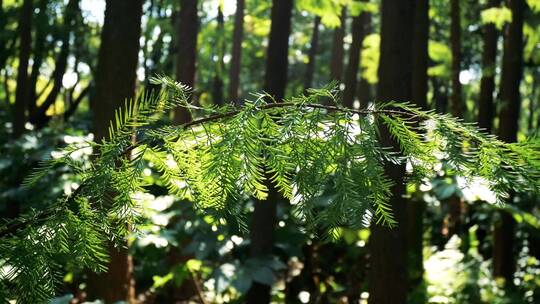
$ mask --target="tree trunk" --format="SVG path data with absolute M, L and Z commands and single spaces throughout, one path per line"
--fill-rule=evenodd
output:
M 428 75 L 427 76 L 428 55 L 429 15 L 428 17 L 429 5 L 429 0 L 416 0 L 414 16 L 414 30 L 413 35 L 411 98 L 412 103 L 420 107 L 424 110 L 427 110 Z M 423 223 L 425 204 L 424 200 L 412 200 L 407 203 L 407 216 L 408 220 L 407 235 L 408 258 L 409 270 L 409 282 L 411 286 L 415 286 L 421 282 L 423 277 Z
M 234 22 L 233 41 L 231 54 L 232 54 L 231 62 L 229 72 L 229 88 L 228 92 L 229 100 L 237 104 L 240 102 L 238 100 L 239 92 L 240 74 L 241 68 L 242 46 L 244 26 L 244 20 L 245 0 L 237 0 L 235 17 Z
M 429 25 L 429 18 L 428 14 L 429 8 L 429 0 L 415 0 L 414 26 L 413 39 L 412 74 L 411 95 L 411 99 L 414 104 L 427 111 L 428 74 L 427 76 L 428 62 L 428 47 Z
M 342 77 L 343 69 L 343 64 L 344 52 L 343 41 L 345 34 L 346 18 L 346 14 L 347 10 L 345 6 L 341 12 L 340 22 L 340 26 L 334 30 L 333 37 L 331 55 L 330 76 L 331 80 L 341 81 Z
M 308 54 L 308 64 L 307 62 L 304 78 L 304 91 L 312 87 L 315 69 L 315 65 L 316 57 L 318 51 L 319 37 L 319 29 L 321 20 L 321 16 L 315 16 L 314 20 L 313 29 L 312 35 L 310 43 L 310 48 Z
M 68 109 L 64 112 L 63 117 L 64 121 L 68 121 L 71 116 L 75 113 L 78 107 L 82 101 L 88 94 L 90 90 L 90 85 L 87 85 L 79 94 L 70 104 Z
M 462 92 L 461 84 L 459 78 L 461 67 L 461 39 L 460 0 L 451 0 L 450 18 L 451 18 L 450 38 L 452 59 L 451 68 L 451 72 L 452 90 L 450 98 L 450 112 L 454 117 L 462 118 L 463 114 L 463 106 L 461 98 Z
M 358 88 L 357 93 L 360 106 L 358 107 L 361 109 L 365 109 L 367 108 L 369 103 L 372 99 L 373 91 L 373 85 L 368 82 L 364 77 L 360 76 L 360 80 L 358 84 Z
M 47 6 L 48 0 L 39 0 L 39 12 L 37 18 L 35 41 L 34 47 L 32 69 L 29 80 L 28 89 L 29 87 L 29 94 L 27 104 L 27 108 L 30 117 L 34 112 L 36 107 L 37 97 L 37 87 L 36 87 L 42 63 L 45 50 L 45 42 L 47 34 L 46 30 L 48 23 Z
M 54 104 L 63 86 L 63 77 L 66 71 L 68 63 L 68 58 L 70 50 L 70 35 L 73 28 L 73 23 L 76 14 L 79 9 L 79 0 L 70 0 L 67 5 L 65 10 L 64 21 L 62 32 L 62 45 L 56 61 L 55 69 L 52 75 L 53 81 L 53 86 L 43 103 L 32 112 L 30 116 L 30 122 L 35 125 L 39 129 L 44 127 L 50 118 L 46 113 L 50 106 Z M 34 87 L 30 89 L 35 92 Z M 34 100 L 30 102 L 37 102 Z
M 495 89 L 495 72 L 498 34 L 495 25 L 491 23 L 484 25 L 483 38 L 482 69 L 482 75 L 480 87 L 478 110 L 478 121 L 479 127 L 485 129 L 486 132 L 491 133 L 494 114 L 494 109 L 493 96 Z M 500 0 L 489 0 L 488 3 L 487 8 L 499 7 Z
M 356 93 L 357 76 L 360 63 L 361 47 L 366 34 L 365 31 L 365 25 L 370 15 L 366 12 L 362 11 L 359 15 L 353 17 L 352 26 L 352 42 L 349 51 L 349 58 L 347 68 L 345 74 L 345 88 L 343 94 L 343 105 L 351 109 L 353 106 L 354 100 Z
M 136 75 L 139 47 L 139 39 L 141 32 L 142 0 L 110 0 L 106 2 L 105 18 L 101 35 L 101 45 L 99 51 L 95 82 L 95 92 L 91 99 L 91 106 L 94 115 L 93 128 L 96 140 L 108 137 L 109 122 L 114 119 L 114 110 L 123 105 L 125 98 L 131 98 L 135 95 Z M 132 261 L 126 248 L 114 248 L 110 246 L 109 253 L 111 257 L 107 272 L 98 274 L 89 274 L 88 283 L 88 293 L 91 299 L 102 299 L 107 303 L 113 303 L 119 301 L 125 301 L 129 303 L 135 303 L 135 296 Z
M 360 80 L 358 86 L 357 94 L 361 109 L 366 109 L 369 103 L 372 99 L 374 94 L 373 89 L 374 91 L 374 86 L 367 81 L 367 79 L 362 76 L 363 70 L 360 63 Z M 364 29 L 365 33 L 364 35 L 367 36 L 373 31 L 372 26 L 372 20 L 371 16 L 368 16 L 365 21 Z M 361 53 L 360 56 L 361 59 Z
M 369 244 L 370 255 L 369 286 L 369 304 L 387 304 L 406 303 L 408 286 L 406 233 L 407 229 L 407 216 L 406 201 L 403 197 L 405 190 L 403 179 L 405 172 L 405 166 L 386 163 L 385 172 L 394 182 L 390 204 L 398 224 L 395 229 L 373 224 Z M 411 94 L 411 83 L 413 24 L 414 4 L 413 0 L 383 0 L 381 6 L 381 32 L 380 61 L 378 71 L 377 102 L 384 102 L 392 100 L 403 101 L 410 100 Z M 390 137 L 387 129 L 381 126 L 381 145 L 390 146 L 397 150 L 397 143 Z
M 0 0 L 0 45 L 6 46 L 7 45 L 8 37 L 6 37 L 5 30 L 7 22 L 7 18 L 6 14 L 4 10 L 3 0 Z M 8 52 L 7 48 L 3 48 L 5 49 L 0 50 L 0 72 L 5 66 L 5 62 L 7 58 L 8 54 Z
M 223 85 L 224 87 L 222 76 L 224 72 L 225 67 L 224 61 L 225 45 L 224 36 L 225 32 L 224 27 L 224 19 L 222 5 L 218 5 L 217 26 L 217 32 L 218 32 L 216 44 L 217 54 L 217 61 L 215 65 L 215 72 L 213 82 L 212 97 L 214 105 L 224 105 L 223 89 Z
M 291 23 L 293 0 L 274 0 L 271 12 L 271 28 L 269 36 L 269 42 L 267 50 L 266 67 L 264 90 L 274 97 L 277 100 L 281 100 L 285 94 L 287 79 L 288 57 L 288 42 L 291 29 Z
M 519 89 L 522 76 L 523 62 L 523 32 L 524 12 L 526 8 L 525 0 L 508 0 L 507 5 L 512 12 L 512 21 L 505 29 L 500 90 L 501 108 L 499 116 L 499 136 L 501 140 L 509 143 L 516 142 L 517 138 L 520 107 L 521 102 Z M 514 234 L 515 224 L 512 216 L 502 211 L 500 213 L 500 222 L 495 224 L 493 254 L 493 273 L 495 277 L 503 277 L 509 285 L 513 284 L 513 276 L 515 268 L 515 258 L 513 253 L 514 247 Z
M 291 29 L 291 21 L 293 6 L 293 0 L 274 0 L 271 12 L 271 27 L 267 52 L 266 71 L 264 89 L 278 101 L 281 101 L 285 94 L 287 79 L 288 57 L 288 42 Z M 267 201 L 256 201 L 252 218 L 250 237 L 251 237 L 250 256 L 255 257 L 267 256 L 272 254 L 274 242 L 273 235 L 276 219 L 277 203 L 283 199 L 274 187 L 272 183 L 268 182 L 269 193 Z M 251 304 L 264 304 L 270 302 L 270 294 L 271 286 L 262 284 L 254 281 L 246 296 L 246 303 Z
M 443 84 L 443 82 L 440 78 L 436 77 L 431 77 L 431 83 L 433 91 L 434 108 L 437 113 L 447 113 L 448 95 L 448 93 Z
M 31 34 L 33 7 L 33 0 L 24 0 L 20 11 L 18 28 L 19 34 L 19 63 L 17 73 L 17 83 L 15 97 L 15 101 L 13 117 L 13 137 L 18 138 L 24 132 L 26 120 L 26 102 L 28 99 L 29 94 L 28 81 L 28 65 L 31 49 Z
M 197 11 L 198 0 L 180 0 L 180 9 L 178 17 L 177 40 L 177 47 L 176 80 L 193 88 L 195 87 L 196 67 L 197 39 L 199 26 Z M 174 111 L 174 120 L 176 124 L 180 124 L 188 122 L 191 118 L 189 113 L 185 108 L 179 107 Z

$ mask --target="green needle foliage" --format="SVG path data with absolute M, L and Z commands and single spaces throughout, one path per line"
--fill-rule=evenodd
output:
M 339 106 L 337 91 L 331 87 L 309 91 L 307 96 L 296 97 L 279 103 L 266 94 L 255 95 L 240 108 L 230 106 L 201 108 L 188 104 L 189 89 L 165 77 L 157 77 L 152 80 L 164 88 L 157 94 L 143 94 L 116 112 L 116 121 L 110 125 L 110 139 L 67 147 L 60 157 L 45 161 L 37 171 L 26 179 L 25 186 L 32 187 L 57 166 L 67 167 L 83 181 L 70 196 L 60 198 L 41 212 L 33 212 L 0 227 L 0 296 L 23 303 L 43 303 L 54 295 L 61 278 L 63 267 L 80 268 L 103 271 L 108 258 L 106 249 L 109 241 L 118 244 L 132 231 L 136 232 L 139 215 L 138 193 L 144 192 L 143 171 L 148 165 L 157 171 L 170 193 L 192 201 L 219 221 L 245 228 L 240 201 L 251 196 L 264 201 L 271 185 L 293 204 L 293 215 L 310 231 L 326 231 L 332 237 L 341 226 L 364 227 L 373 222 L 390 226 L 397 225 L 390 206 L 392 181 L 385 175 L 385 167 L 391 165 L 406 165 L 408 180 L 413 181 L 431 177 L 437 164 L 444 160 L 460 175 L 467 177 L 481 177 L 489 183 L 501 201 L 512 191 L 538 191 L 540 187 L 540 144 L 537 140 L 516 144 L 506 144 L 450 116 L 421 110 L 404 103 L 387 103 L 363 110 L 350 110 Z M 166 125 L 161 118 L 176 107 L 185 107 L 201 118 L 180 126 Z M 385 126 L 399 147 L 399 151 L 380 145 L 380 126 Z M 78 162 L 71 157 L 71 153 L 84 148 L 94 149 L 94 160 L 90 163 Z M 329 200 L 320 200 L 330 186 L 332 195 Z M 334 105 L 325 105 L 329 99 Z

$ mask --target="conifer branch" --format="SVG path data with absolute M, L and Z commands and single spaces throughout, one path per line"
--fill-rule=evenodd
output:
M 391 226 L 398 225 L 389 204 L 392 184 L 384 169 L 388 162 L 411 166 L 411 181 L 432 177 L 435 165 L 442 160 L 462 176 L 485 178 L 500 199 L 510 191 L 540 191 L 540 145 L 537 140 L 518 144 L 506 144 L 452 117 L 418 109 L 408 104 L 393 102 L 362 110 L 347 109 L 339 105 L 336 91 L 331 88 L 310 90 L 310 94 L 279 103 L 267 95 L 260 94 L 240 108 L 228 106 L 207 108 L 194 107 L 187 102 L 190 89 L 162 76 L 153 80 L 163 86 L 164 90 L 157 94 L 142 94 L 117 111 L 115 122 L 111 123 L 109 140 L 90 144 L 96 156 L 91 163 L 82 163 L 74 160 L 70 154 L 79 147 L 67 147 L 61 157 L 48 161 L 24 183 L 30 187 L 55 166 L 66 166 L 83 181 L 81 185 L 70 195 L 53 203 L 42 212 L 36 212 L 6 224 L 0 230 L 0 268 L 7 266 L 12 270 L 0 280 L 0 294 L 7 294 L 23 302 L 27 299 L 45 301 L 54 294 L 62 262 L 68 260 L 79 266 L 98 271 L 103 270 L 107 258 L 105 246 L 107 241 L 126 238 L 128 225 L 136 229 L 139 216 L 138 203 L 133 194 L 146 191 L 142 186 L 142 170 L 150 163 L 171 194 L 194 201 L 196 207 L 219 219 L 243 227 L 242 200 L 249 196 L 264 199 L 268 194 L 266 178 L 292 203 L 294 217 L 310 231 L 323 230 L 333 238 L 341 226 L 366 227 L 373 223 Z M 202 117 L 180 126 L 163 125 L 162 116 L 176 107 L 186 107 L 195 112 L 200 111 Z M 384 124 L 399 145 L 400 151 L 396 152 L 380 144 L 379 124 Z M 330 99 L 335 105 L 318 103 Z M 136 133 L 136 144 L 131 140 Z

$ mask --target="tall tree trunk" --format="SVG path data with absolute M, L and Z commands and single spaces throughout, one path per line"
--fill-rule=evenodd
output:
M 195 87 L 196 67 L 197 41 L 199 25 L 197 10 L 198 0 L 180 0 L 180 9 L 178 17 L 178 28 L 176 29 L 177 37 L 177 50 L 176 75 L 176 80 L 193 88 Z M 174 119 L 175 123 L 180 124 L 187 122 L 191 119 L 189 112 L 184 108 L 180 107 L 174 110 Z
M 56 61 L 55 69 L 52 75 L 53 81 L 53 86 L 43 103 L 38 107 L 34 109 L 34 112 L 30 113 L 30 122 L 36 125 L 37 129 L 44 127 L 50 118 L 46 113 L 50 106 L 54 104 L 63 86 L 63 77 L 66 71 L 68 63 L 68 58 L 70 51 L 70 35 L 74 25 L 73 24 L 76 14 L 79 9 L 79 0 L 70 0 L 65 8 L 64 21 L 61 37 L 62 45 Z M 30 89 L 35 92 L 33 87 Z M 35 103 L 35 99 L 31 102 Z
M 139 39 L 141 32 L 142 0 L 108 0 L 106 4 L 105 17 L 101 35 L 101 45 L 99 51 L 95 82 L 95 91 L 90 103 L 94 114 L 93 125 L 96 141 L 107 137 L 109 122 L 114 119 L 114 111 L 121 106 L 126 98 L 131 98 L 135 95 L 136 75 L 139 47 Z M 110 261 L 107 272 L 97 274 L 90 274 L 88 281 L 88 295 L 94 299 L 102 299 L 107 303 L 113 303 L 119 301 L 125 301 L 130 304 L 135 302 L 135 296 L 132 258 L 128 255 L 127 248 L 115 248 L 111 245 L 109 249 Z
M 285 94 L 285 90 L 287 82 L 288 54 L 288 42 L 291 29 L 291 21 L 293 6 L 293 0 L 274 0 L 271 11 L 271 27 L 267 51 L 266 64 L 266 71 L 264 89 L 278 101 L 281 101 Z M 251 241 L 250 252 L 250 257 L 261 257 L 271 255 L 273 250 L 274 240 L 274 228 L 276 220 L 277 203 L 283 199 L 270 181 L 267 185 L 269 189 L 269 194 L 266 201 L 257 201 L 255 203 L 250 232 L 250 237 Z M 270 302 L 270 296 L 271 286 L 254 282 L 247 293 L 246 299 L 246 303 L 251 304 L 264 304 Z
M 228 96 L 231 101 L 237 104 L 239 103 L 238 98 L 239 92 L 240 74 L 241 68 L 242 46 L 244 27 L 244 20 L 245 0 L 237 0 L 236 5 L 236 10 L 234 22 L 233 39 L 232 49 L 231 54 L 232 54 L 230 67 L 229 72 L 229 81 Z
M 29 94 L 27 102 L 27 107 L 29 116 L 32 116 L 34 112 L 36 107 L 37 97 L 37 87 L 36 87 L 39 75 L 40 75 L 40 68 L 42 64 L 45 51 L 45 42 L 47 34 L 46 30 L 48 21 L 47 8 L 48 0 L 39 0 L 39 12 L 37 18 L 35 41 L 34 47 L 32 69 L 29 80 L 28 89 L 29 87 Z
M 180 0 L 180 9 L 178 15 L 176 15 L 177 21 L 172 23 L 176 25 L 176 47 L 177 51 L 176 60 L 176 80 L 193 88 L 195 87 L 196 69 L 197 42 L 199 26 L 198 11 L 198 0 Z M 197 295 L 198 282 L 192 277 L 185 280 L 179 285 L 169 286 L 166 291 L 167 301 L 173 303 L 186 303 Z M 180 244 L 178 248 L 173 248 L 169 253 L 167 257 L 169 265 L 173 266 L 185 264 L 193 256 L 184 254 L 180 249 L 184 244 Z M 192 118 L 188 110 L 184 108 L 176 108 L 174 114 L 174 123 L 181 124 L 189 122 Z M 175 225 L 180 219 L 180 217 L 173 217 L 169 225 Z M 219 27 L 222 21 L 218 20 Z M 221 14 L 221 9 L 217 12 Z M 218 15 L 218 19 L 223 17 Z
M 363 109 L 367 108 L 369 103 L 372 99 L 374 94 L 374 86 L 368 82 L 366 78 L 362 76 L 363 70 L 360 63 L 360 80 L 358 84 L 357 96 L 360 104 L 360 108 Z M 364 29 L 365 33 L 364 35 L 367 36 L 373 31 L 372 24 L 372 18 L 369 14 L 365 21 Z M 361 57 L 361 52 L 360 57 Z
M 480 87 L 478 110 L 478 121 L 479 127 L 484 129 L 489 133 L 491 132 L 492 128 L 494 113 L 493 95 L 495 90 L 495 73 L 496 59 L 498 35 L 497 30 L 494 24 L 491 23 L 484 25 L 483 38 L 482 67 L 482 75 Z M 499 6 L 501 0 L 489 0 L 486 8 L 494 8 Z
M 308 64 L 307 62 L 304 78 L 304 89 L 312 88 L 315 69 L 316 57 L 318 51 L 319 37 L 319 29 L 321 20 L 321 16 L 315 16 L 313 26 L 313 30 L 311 39 L 310 44 L 310 48 L 308 54 Z
M 451 74 L 452 90 L 450 98 L 450 113 L 456 117 L 462 118 L 463 115 L 462 92 L 461 84 L 459 78 L 461 67 L 461 29 L 460 0 L 451 0 L 451 6 L 450 10 L 451 18 L 450 39 L 452 59 L 451 68 Z
M 414 104 L 427 111 L 428 74 L 427 73 L 429 56 L 428 55 L 429 20 L 428 10 L 429 12 L 429 0 L 415 0 L 414 24 L 412 53 L 413 51 L 412 62 L 412 68 L 411 99 Z
M 6 46 L 7 40 L 5 29 L 7 22 L 7 17 L 5 11 L 4 12 L 3 0 L 0 0 L 0 45 Z M 1 50 L 0 51 L 0 72 L 5 66 L 5 62 L 7 58 L 7 49 L 3 49 Z
M 512 13 L 512 21 L 505 29 L 500 90 L 501 108 L 499 116 L 499 136 L 501 140 L 511 143 L 517 141 L 518 126 L 521 100 L 519 89 L 522 76 L 523 62 L 523 32 L 524 12 L 526 8 L 525 0 L 508 0 L 507 5 Z M 514 247 L 514 237 L 515 223 L 513 218 L 510 214 L 500 211 L 500 221 L 495 224 L 494 235 L 493 258 L 493 273 L 495 277 L 501 277 L 505 279 L 508 284 L 513 284 L 513 276 L 515 269 L 515 258 L 513 253 Z
M 427 111 L 427 102 L 428 80 L 427 70 L 428 64 L 428 50 L 429 18 L 428 14 L 429 8 L 429 0 L 416 0 L 415 5 L 414 20 L 412 68 L 411 99 L 412 103 Z M 407 238 L 409 273 L 410 285 L 415 286 L 422 281 L 423 273 L 423 223 L 425 204 L 424 200 L 412 200 L 407 203 L 407 215 L 408 221 L 407 234 Z
M 342 77 L 343 70 L 343 66 L 344 50 L 343 41 L 345 34 L 346 20 L 346 16 L 347 8 L 343 7 L 340 18 L 340 26 L 335 29 L 333 35 L 331 54 L 330 71 L 330 76 L 331 80 L 341 81 Z
M 365 37 L 365 24 L 369 18 L 369 14 L 363 10 L 359 15 L 353 17 L 352 26 L 352 42 L 349 51 L 349 58 L 345 75 L 345 88 L 343 94 L 343 102 L 344 106 L 351 108 L 353 107 L 354 100 L 356 93 L 357 76 L 359 68 L 362 43 Z
M 32 0 L 24 0 L 20 11 L 18 28 L 19 34 L 19 50 L 17 77 L 17 83 L 15 97 L 15 103 L 13 117 L 13 137 L 18 138 L 24 131 L 26 120 L 26 103 L 29 94 L 28 81 L 28 65 L 31 49 L 31 30 L 32 24 L 33 2 Z
M 266 63 L 266 72 L 265 77 L 264 90 L 274 97 L 276 100 L 280 100 L 284 97 L 287 80 L 288 56 L 288 42 L 291 29 L 291 21 L 293 4 L 294 0 L 273 0 L 271 15 L 271 28 L 269 36 L 269 42 L 267 50 Z
M 386 163 L 385 172 L 394 182 L 390 204 L 398 223 L 395 229 L 373 224 L 369 244 L 370 255 L 369 286 L 369 304 L 387 304 L 406 303 L 408 285 L 407 262 L 407 245 L 406 241 L 407 221 L 406 201 L 403 197 L 405 190 L 403 179 L 405 172 L 405 166 Z M 378 71 L 377 101 L 382 102 L 393 100 L 403 101 L 411 98 L 411 81 L 414 1 L 410 0 L 382 0 L 381 7 L 381 32 L 380 61 Z M 393 146 L 397 151 L 397 143 L 390 138 L 389 131 L 381 126 L 381 145 L 386 146 Z
M 225 32 L 224 27 L 224 21 L 223 8 L 221 4 L 218 5 L 217 26 L 217 39 L 216 43 L 217 55 L 217 61 L 215 65 L 215 72 L 213 82 L 212 98 L 214 104 L 219 105 L 224 104 L 223 89 L 223 85 L 224 87 L 222 76 L 224 72 L 225 67 L 224 61 L 225 45 L 224 36 Z

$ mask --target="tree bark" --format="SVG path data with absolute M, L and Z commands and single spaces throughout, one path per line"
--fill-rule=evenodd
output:
M 180 0 L 180 9 L 178 17 L 179 18 L 177 32 L 177 50 L 176 75 L 176 80 L 193 88 L 195 87 L 196 67 L 197 41 L 199 26 L 197 11 L 198 0 Z M 179 107 L 174 111 L 174 122 L 177 124 L 181 124 L 187 122 L 191 119 L 190 114 L 185 108 Z
M 398 224 L 395 229 L 373 224 L 369 244 L 370 257 L 369 284 L 369 304 L 385 304 L 406 303 L 408 286 L 406 233 L 408 224 L 407 217 L 406 201 L 403 197 L 405 186 L 403 179 L 405 172 L 405 166 L 386 163 L 385 172 L 393 182 L 390 204 Z M 411 83 L 413 24 L 414 4 L 413 0 L 383 0 L 381 6 L 381 32 L 380 61 L 378 71 L 377 102 L 384 102 L 392 100 L 403 101 L 410 100 L 411 94 Z M 380 127 L 381 145 L 394 147 L 398 151 L 397 144 L 390 136 L 387 128 Z
M 108 137 L 108 130 L 109 122 L 114 119 L 114 111 L 122 105 L 125 99 L 134 97 L 135 93 L 137 62 L 138 64 L 139 40 L 141 32 L 142 0 L 110 0 L 106 2 L 105 18 L 101 35 L 101 45 L 99 51 L 95 82 L 95 91 L 90 103 L 94 114 L 93 127 L 96 140 Z M 89 274 L 88 283 L 88 293 L 91 299 L 102 299 L 107 303 L 113 303 L 119 301 L 125 301 L 129 303 L 135 303 L 135 296 L 132 261 L 126 248 L 115 248 L 110 246 L 109 250 L 110 260 L 107 271 L 99 274 Z
M 456 117 L 462 118 L 463 114 L 463 107 L 461 95 L 462 95 L 462 89 L 459 77 L 461 69 L 461 27 L 460 4 L 460 0 L 451 0 L 450 16 L 451 20 L 450 36 L 452 60 L 451 67 L 451 72 L 452 90 L 450 98 L 450 113 Z
M 482 75 L 480 87 L 478 110 L 478 121 L 479 127 L 485 129 L 486 132 L 491 133 L 494 114 L 494 97 L 493 97 L 495 89 L 495 72 L 497 48 L 498 34 L 495 24 L 489 24 L 484 25 L 483 38 L 482 67 Z M 500 0 L 488 0 L 487 8 L 499 7 Z
M 341 81 L 342 77 L 343 69 L 343 64 L 344 52 L 343 41 L 345 34 L 346 18 L 346 14 L 347 10 L 345 6 L 341 11 L 340 22 L 340 26 L 334 30 L 332 44 L 331 56 L 330 75 L 331 80 Z
M 28 66 L 31 49 L 31 30 L 32 24 L 33 2 L 32 0 L 24 0 L 20 11 L 18 28 L 19 36 L 19 63 L 17 73 L 17 83 L 15 97 L 15 101 L 13 117 L 13 137 L 18 138 L 24 132 L 26 120 L 26 102 L 28 99 L 29 94 L 28 81 Z
M 288 42 L 291 29 L 291 21 L 293 6 L 293 0 L 274 0 L 271 11 L 271 27 L 266 62 L 266 71 L 264 88 L 266 92 L 272 96 L 279 102 L 284 97 L 287 80 L 288 56 Z M 251 241 L 250 252 L 250 256 L 254 258 L 267 256 L 272 254 L 274 242 L 274 228 L 276 220 L 277 203 L 283 199 L 274 187 L 272 183 L 268 182 L 269 195 L 266 201 L 257 201 L 255 203 L 250 232 Z M 246 296 L 246 303 L 251 304 L 261 304 L 270 303 L 270 296 L 271 286 L 263 284 L 254 281 Z
M 504 141 L 510 143 L 517 141 L 518 126 L 521 102 L 519 89 L 522 76 L 523 64 L 523 34 L 524 12 L 526 8 L 525 0 L 508 0 L 507 5 L 512 13 L 512 22 L 505 28 L 501 78 L 500 87 L 500 92 L 501 108 L 499 116 L 499 138 Z M 503 277 L 509 285 L 513 284 L 513 276 L 515 269 L 515 258 L 513 253 L 514 247 L 514 235 L 515 225 L 513 217 L 507 213 L 500 212 L 500 222 L 496 223 L 494 231 L 493 262 L 493 273 L 495 277 Z
M 228 93 L 229 99 L 236 104 L 239 104 L 238 98 L 239 94 L 240 74 L 241 68 L 242 46 L 244 28 L 244 20 L 245 0 L 237 0 L 235 17 L 234 21 L 234 25 L 231 63 L 229 71 L 229 86 Z
M 416 0 L 414 15 L 414 26 L 412 52 L 412 68 L 411 99 L 412 103 L 427 111 L 427 102 L 428 80 L 427 70 L 428 64 L 428 50 L 429 18 L 428 14 L 429 8 L 429 0 Z M 409 284 L 414 287 L 422 281 L 423 273 L 423 223 L 425 204 L 424 200 L 412 200 L 407 203 L 407 216 L 408 220 L 407 235 L 408 258 L 409 272 Z
M 343 105 L 349 108 L 352 108 L 356 94 L 357 74 L 359 69 L 362 44 L 366 34 L 365 29 L 365 25 L 370 15 L 366 12 L 362 11 L 358 16 L 354 16 L 352 23 L 352 42 L 349 51 L 349 58 L 345 75 L 345 88 L 343 94 Z
M 318 51 L 319 37 L 319 30 L 320 26 L 321 18 L 320 16 L 315 16 L 313 26 L 313 30 L 311 39 L 310 44 L 310 48 L 308 54 L 308 64 L 307 62 L 304 78 L 304 91 L 312 87 L 315 69 L 316 57 Z

